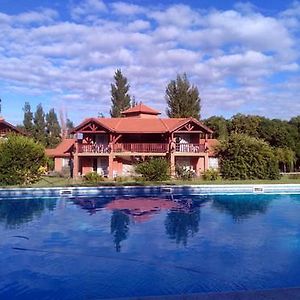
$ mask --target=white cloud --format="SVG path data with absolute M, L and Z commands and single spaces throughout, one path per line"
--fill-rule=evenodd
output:
M 110 84 L 115 70 L 120 67 L 128 78 L 131 86 L 131 93 L 136 96 L 137 101 L 144 101 L 165 112 L 164 91 L 169 80 L 175 78 L 177 73 L 187 72 L 192 82 L 198 86 L 202 97 L 204 114 L 223 113 L 227 115 L 241 111 L 260 112 L 263 108 L 272 105 L 274 96 L 272 89 L 282 84 L 282 92 L 275 96 L 283 116 L 295 114 L 293 106 L 285 104 L 298 101 L 300 92 L 293 78 L 299 78 L 299 36 L 296 29 L 290 25 L 292 18 L 298 20 L 298 2 L 294 3 L 291 7 L 273 17 L 264 15 L 250 5 L 239 5 L 231 10 L 198 10 L 192 7 L 180 4 L 163 7 L 143 7 L 122 2 L 109 3 L 97 0 L 75 2 L 71 9 L 71 14 L 76 21 L 61 19 L 58 13 L 50 9 L 46 9 L 13 15 L 0 13 L 0 81 L 6 83 L 6 91 L 12 86 L 11 92 L 30 91 L 53 94 L 54 103 L 61 101 L 70 105 L 75 111 L 82 106 L 81 115 L 94 115 L 95 111 L 88 111 L 92 105 L 97 105 L 102 112 L 108 112 L 110 104 Z M 281 72 L 289 75 L 290 86 Z M 267 110 L 278 116 L 280 110 Z M 274 76 L 279 83 L 272 83 Z M 249 108 L 248 103 L 252 104 L 253 110 Z
M 132 4 L 129 4 L 125 2 L 115 2 L 111 4 L 111 5 L 113 9 L 114 13 L 121 15 L 132 15 L 141 14 L 146 12 L 146 10 L 144 7 Z
M 108 9 L 107 8 L 104 2 L 100 0 L 83 0 L 79 2 L 81 4 L 77 5 L 73 5 L 71 9 L 71 14 L 72 18 L 76 19 L 80 19 L 81 17 L 85 17 L 89 15 L 93 15 L 104 12 Z

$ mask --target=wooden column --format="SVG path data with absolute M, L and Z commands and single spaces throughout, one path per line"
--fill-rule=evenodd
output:
M 174 177 L 176 176 L 175 165 L 175 157 L 174 153 L 170 153 L 170 165 L 171 177 L 175 178 Z
M 113 164 L 114 156 L 111 152 L 109 155 L 109 173 L 108 175 L 109 179 L 113 179 L 113 168 L 114 162 Z
M 79 164 L 78 147 L 78 143 L 76 140 L 75 145 L 74 159 L 73 172 L 73 176 L 76 180 L 78 178 L 79 174 Z
M 204 161 L 204 171 L 208 170 L 209 168 L 209 164 L 208 159 L 209 159 L 207 151 L 205 154 Z
M 198 157 L 197 159 L 196 168 L 196 173 L 197 177 L 199 177 L 201 173 L 201 161 L 202 157 Z

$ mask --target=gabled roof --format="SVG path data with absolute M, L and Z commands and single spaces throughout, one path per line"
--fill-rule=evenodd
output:
M 142 118 L 91 118 L 85 120 L 72 131 L 72 133 L 79 131 L 82 127 L 90 122 L 94 122 L 105 128 L 109 131 L 117 133 L 163 133 L 172 132 L 183 126 L 189 122 L 193 122 L 202 128 L 209 133 L 212 133 L 212 130 L 207 127 L 197 120 L 193 118 L 156 118 L 152 119 Z
M 0 128 L 1 126 L 2 125 L 10 130 L 15 132 L 17 133 L 24 134 L 23 132 L 13 125 L 9 123 L 6 121 L 5 120 L 5 119 L 0 117 Z
M 46 155 L 50 157 L 69 157 L 70 155 L 71 148 L 74 146 L 76 140 L 74 139 L 63 139 L 60 144 L 58 144 L 56 148 L 52 149 L 46 149 Z
M 142 103 L 137 104 L 137 105 L 122 112 L 120 113 L 126 115 L 131 114 L 142 113 L 147 114 L 156 115 L 160 114 L 160 112 L 151 108 L 147 106 Z

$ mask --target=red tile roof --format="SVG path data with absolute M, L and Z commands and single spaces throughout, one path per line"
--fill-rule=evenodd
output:
M 122 112 L 121 113 L 125 115 L 138 113 L 142 113 L 147 114 L 156 115 L 160 114 L 160 112 L 151 108 L 147 106 L 142 103 L 140 103 L 133 107 L 126 110 Z
M 80 129 L 90 122 L 94 122 L 108 130 L 113 132 L 122 133 L 163 133 L 172 132 L 190 121 L 195 123 L 209 133 L 212 133 L 212 130 L 197 120 L 193 118 L 155 118 L 151 119 L 143 118 L 91 118 L 87 119 L 73 130 L 73 134 L 74 133 L 81 130 Z
M 56 148 L 52 149 L 46 149 L 46 155 L 50 157 L 69 157 L 70 155 L 69 151 L 70 151 L 74 144 L 76 140 L 74 139 L 63 139 L 59 145 Z

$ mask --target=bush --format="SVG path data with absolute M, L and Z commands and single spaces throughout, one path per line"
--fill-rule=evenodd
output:
M 135 170 L 137 174 L 141 174 L 142 178 L 147 181 L 164 181 L 169 179 L 170 177 L 170 172 L 168 163 L 166 159 L 162 158 L 154 158 L 147 161 L 140 163 L 136 166 Z
M 223 179 L 240 179 L 244 180 L 249 179 L 279 179 L 280 177 L 278 161 L 273 149 L 269 144 L 260 139 L 255 138 L 242 134 L 232 134 L 226 141 L 222 141 L 218 149 L 218 153 L 220 158 L 220 168 Z
M 85 175 L 84 176 L 84 180 L 90 183 L 96 183 L 100 182 L 104 180 L 102 176 L 95 172 L 90 172 Z
M 182 166 L 176 165 L 175 169 L 177 177 L 183 180 L 190 180 L 195 177 L 195 173 L 194 171 L 189 169 L 189 168 Z
M 214 181 L 220 179 L 220 176 L 218 171 L 213 169 L 209 169 L 205 171 L 204 172 L 202 176 L 203 180 L 208 181 Z
M 45 150 L 43 146 L 33 141 L 33 139 L 27 137 L 16 135 L 9 135 L 8 138 L 0 142 L 0 184 L 6 185 L 30 184 L 39 180 L 41 176 L 47 161 L 45 154 Z

